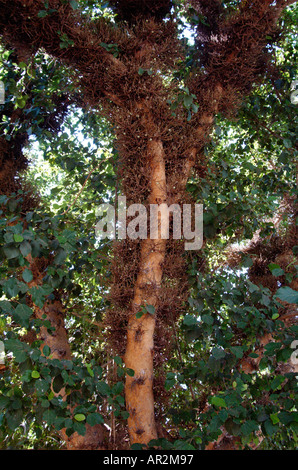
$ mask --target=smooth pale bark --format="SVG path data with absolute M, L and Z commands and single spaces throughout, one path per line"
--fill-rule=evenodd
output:
M 128 321 L 127 334 L 127 345 L 124 359 L 126 367 L 133 369 L 135 373 L 134 377 L 126 376 L 125 395 L 127 409 L 129 413 L 128 426 L 131 443 L 142 443 L 146 444 L 152 439 L 157 438 L 157 434 L 154 415 L 153 376 L 154 376 L 153 365 L 155 320 L 154 315 L 144 314 L 140 319 L 136 318 L 136 313 L 140 310 L 141 306 L 152 305 L 156 308 L 158 304 L 158 298 L 162 277 L 162 265 L 164 260 L 166 247 L 166 240 L 160 238 L 160 231 L 157 239 L 147 239 L 142 242 L 140 268 L 135 287 L 132 311 Z M 149 200 L 149 204 L 160 204 L 166 202 L 166 179 L 163 147 L 160 140 L 154 139 L 148 144 L 148 155 L 150 159 L 151 173 L 151 192 Z M 158 227 L 160 228 L 160 215 Z

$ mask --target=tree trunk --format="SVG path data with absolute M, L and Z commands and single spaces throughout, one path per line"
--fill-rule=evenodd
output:
M 64 309 L 60 300 L 46 302 L 43 309 L 35 308 L 35 316 L 40 319 L 46 314 L 46 320 L 50 321 L 52 327 L 55 328 L 54 332 L 49 333 L 46 327 L 41 327 L 40 338 L 42 341 L 41 351 L 46 344 L 51 350 L 51 355 L 53 359 L 66 360 L 71 360 L 71 352 L 64 320 Z
M 59 298 L 52 301 L 47 301 L 42 308 L 34 307 L 34 311 L 36 318 L 41 319 L 46 318 L 54 329 L 54 331 L 49 333 L 48 328 L 43 326 L 41 327 L 40 338 L 42 342 L 41 352 L 46 345 L 50 348 L 52 359 L 65 360 L 72 360 L 72 355 L 64 320 L 65 314 L 65 310 L 63 304 Z M 68 437 L 64 428 L 59 432 L 66 445 L 66 450 L 104 450 L 103 443 L 104 438 L 103 427 L 100 425 L 91 426 L 86 423 L 86 432 L 83 437 L 76 432 Z M 28 284 L 31 287 L 40 285 L 44 272 L 38 275 L 31 254 L 27 258 L 30 263 L 30 269 L 34 272 L 36 277 L 32 282 Z M 65 401 L 67 398 L 64 387 L 58 393 L 52 392 L 57 396 L 61 396 Z
M 129 414 L 128 425 L 131 443 L 142 443 L 146 444 L 152 439 L 157 438 L 154 414 L 153 375 L 154 338 L 155 320 L 154 315 L 147 313 L 140 318 L 136 318 L 136 313 L 140 311 L 141 306 L 152 305 L 157 309 L 160 284 L 162 279 L 162 266 L 165 256 L 166 240 L 161 238 L 161 218 L 159 213 L 158 233 L 151 236 L 142 242 L 140 267 L 139 274 L 136 281 L 132 312 L 129 317 L 127 329 L 127 346 L 124 360 L 127 368 L 133 369 L 135 373 L 134 377 L 127 376 L 125 390 L 126 403 Z M 160 204 L 166 202 L 166 178 L 163 145 L 159 139 L 151 140 L 148 146 L 148 156 L 150 160 L 151 174 L 151 191 L 149 199 L 149 204 Z
M 71 360 L 72 356 L 64 321 L 64 310 L 63 305 L 60 300 L 54 300 L 56 301 L 46 303 L 42 309 L 36 309 L 35 312 L 37 317 L 41 319 L 45 314 L 47 319 L 55 329 L 54 333 L 49 334 L 46 327 L 41 327 L 41 338 L 43 342 L 41 349 L 46 345 L 50 347 L 52 356 L 53 359 L 66 360 Z M 83 437 L 76 432 L 69 437 L 63 428 L 59 433 L 65 442 L 67 450 L 103 450 L 103 439 L 104 441 L 103 428 L 101 425 L 96 425 L 92 427 L 86 424 L 86 433 Z M 66 399 L 65 392 L 63 388 L 56 396 L 59 395 Z
M 138 443 L 145 444 L 158 437 L 155 424 L 153 383 L 154 375 L 153 365 L 155 320 L 154 315 L 144 314 L 140 319 L 135 316 L 142 306 L 152 305 L 157 309 L 163 272 L 162 268 L 166 253 L 166 240 L 165 227 L 162 226 L 163 208 L 158 213 L 158 226 L 155 233 L 150 232 L 150 237 L 143 241 L 141 245 L 141 256 L 139 273 L 136 281 L 132 309 L 128 322 L 127 331 L 127 342 L 124 360 L 126 367 L 135 371 L 134 377 L 127 376 L 125 390 L 126 406 L 129 413 L 128 426 L 131 444 Z M 167 184 L 163 144 L 160 138 L 150 139 L 147 150 L 151 173 L 149 204 L 179 203 L 186 184 L 195 161 L 196 155 L 200 149 L 194 148 L 188 150 L 184 168 L 181 173 L 173 200 L 168 201 L 167 194 Z M 212 110 L 202 116 L 197 133 L 199 139 L 203 144 L 209 136 L 213 124 L 214 108 L 218 107 L 215 100 Z M 148 124 L 149 129 L 155 127 L 151 116 L 139 104 L 139 109 L 144 111 L 143 122 Z M 216 92 L 218 96 L 222 93 L 222 89 L 218 88 Z M 158 135 L 158 129 L 155 128 L 155 135 Z

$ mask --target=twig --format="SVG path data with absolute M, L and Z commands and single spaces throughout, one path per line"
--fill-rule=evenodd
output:
M 172 325 L 174 333 L 176 344 L 178 356 L 182 367 L 183 368 L 184 363 L 183 361 L 181 352 L 177 335 L 177 333 L 173 317 L 171 314 Z M 188 385 L 188 386 L 191 393 L 192 399 L 195 400 L 195 396 L 193 388 L 190 382 Z
M 72 315 L 81 319 L 88 323 L 92 326 L 97 326 L 101 328 L 103 328 L 103 323 L 92 320 L 94 319 L 86 318 L 82 315 L 76 312 L 70 310 L 69 315 Z
M 107 158 L 100 162 L 98 166 L 90 171 L 81 189 L 77 195 L 74 200 L 62 214 L 62 215 L 66 215 L 71 208 L 76 202 L 83 191 L 88 181 L 92 174 L 93 173 L 99 169 L 102 163 L 106 162 L 109 159 Z

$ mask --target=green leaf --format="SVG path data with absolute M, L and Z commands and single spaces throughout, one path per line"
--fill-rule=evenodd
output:
M 239 346 L 233 346 L 235 347 L 231 347 L 231 352 L 239 359 L 241 359 L 243 356 L 243 348 Z
M 186 441 L 182 440 L 177 440 L 174 442 L 174 446 L 173 448 L 177 450 L 197 450 L 191 444 Z
M 27 290 L 27 285 L 23 283 L 14 278 L 11 278 L 4 282 L 3 286 L 3 290 L 8 297 L 12 298 L 17 296 L 19 292 L 25 293 Z
M 268 267 L 270 270 L 273 276 L 277 276 L 275 277 L 282 276 L 284 274 L 284 270 L 280 268 L 280 266 L 274 263 L 270 263 Z
M 81 422 L 74 421 L 73 427 L 75 432 L 76 432 L 80 435 L 84 436 L 86 433 L 86 428 L 85 423 Z
M 90 376 L 93 377 L 94 377 L 94 373 L 90 365 L 91 364 L 86 364 L 86 367 Z
M 64 381 L 61 375 L 60 374 L 54 378 L 53 383 L 53 388 L 54 392 L 58 394 L 60 391 L 64 386 Z
M 56 418 L 53 425 L 54 425 L 55 429 L 59 431 L 60 430 L 65 427 L 65 419 L 62 417 L 56 417 Z
M 219 360 L 225 357 L 226 355 L 225 351 L 223 349 L 219 348 L 213 348 L 212 351 L 212 356 L 217 360 Z
M 7 411 L 5 415 L 5 416 L 7 423 L 8 426 L 11 431 L 13 431 L 17 428 L 19 427 L 22 422 L 23 418 L 23 413 L 21 409 L 17 409 L 19 410 L 11 411 Z
M 50 356 L 51 352 L 51 350 L 49 346 L 47 345 L 46 344 L 43 348 L 43 355 L 47 357 Z
M 120 395 L 119 395 L 115 397 L 115 400 L 122 406 L 126 405 L 125 404 L 125 400 L 124 396 Z
M 8 301 L 2 300 L 4 301 L 0 301 L 0 306 L 1 310 L 5 313 L 12 314 L 14 313 L 14 309 L 11 303 Z
M 13 354 L 15 358 L 16 362 L 21 363 L 26 361 L 28 356 L 27 351 L 26 344 L 21 342 L 17 340 L 10 339 L 5 342 L 5 348 L 11 351 Z
M 228 413 L 225 409 L 221 409 L 221 411 L 219 413 L 219 417 L 221 421 L 222 422 L 224 423 L 228 418 Z
M 227 406 L 225 400 L 222 398 L 217 396 L 213 396 L 211 400 L 211 404 L 212 404 L 217 407 L 221 407 L 226 408 Z
M 241 432 L 246 436 L 247 436 L 253 432 L 257 431 L 259 428 L 259 424 L 255 421 L 251 420 L 247 420 L 241 427 Z
M 29 326 L 29 320 L 33 312 L 31 308 L 24 304 L 19 304 L 16 308 L 14 314 L 14 319 L 22 326 L 28 328 Z
M 97 383 L 96 387 L 99 393 L 104 396 L 109 396 L 111 394 L 111 390 L 108 384 L 102 381 Z
M 264 422 L 264 428 L 267 435 L 271 436 L 275 434 L 278 430 L 278 425 L 274 425 L 271 420 L 272 419 L 269 419 Z
M 133 377 L 135 375 L 135 371 L 133 369 L 127 368 L 126 371 L 127 375 L 131 377 Z
M 38 371 L 34 370 L 31 374 L 32 378 L 36 379 L 40 378 L 40 373 Z
M 136 318 L 139 319 L 144 315 L 144 311 L 142 310 L 138 311 L 136 314 Z
M 43 419 L 46 423 L 50 425 L 54 424 L 56 418 L 56 414 L 54 410 L 49 409 L 45 409 L 47 410 L 43 413 Z
M 206 314 L 202 315 L 202 321 L 210 326 L 212 325 L 214 321 L 213 317 L 209 314 Z
M 33 274 L 31 270 L 27 269 L 25 269 L 22 274 L 22 276 L 23 280 L 27 283 L 30 283 L 33 279 Z
M 214 357 L 212 356 L 210 356 L 208 360 L 208 367 L 215 375 L 220 369 L 220 361 Z
M 184 96 L 183 102 L 185 107 L 188 108 L 192 105 L 193 101 L 193 96 L 189 95 L 185 95 L 187 96 Z
M 131 450 L 143 450 L 143 449 L 145 446 L 145 444 L 144 444 L 135 443 L 131 445 Z
M 291 140 L 289 139 L 284 139 L 283 142 L 285 147 L 288 149 L 292 148 L 292 144 L 293 145 Z
M 41 397 L 45 395 L 48 391 L 50 386 L 49 382 L 47 380 L 41 379 L 43 380 L 38 380 L 35 385 L 35 388 L 37 396 Z
M 24 95 L 25 96 L 21 96 L 17 97 L 16 102 L 16 108 L 18 108 L 23 109 L 26 105 L 26 104 L 28 97 Z
M 225 423 L 225 427 L 229 434 L 233 435 L 234 436 L 239 436 L 241 433 L 241 428 L 240 424 L 239 424 L 235 422 L 230 418 Z
M 70 0 L 70 4 L 71 6 L 74 10 L 78 9 L 79 6 L 77 1 L 75 0 Z
M 14 246 L 10 245 L 12 246 L 5 246 L 3 249 L 5 255 L 8 260 L 16 258 L 20 255 L 20 252 L 18 248 Z
M 271 388 L 273 391 L 281 388 L 282 383 L 285 381 L 285 377 L 283 376 L 277 375 L 271 383 Z
M 42 285 L 44 286 L 36 286 L 32 287 L 29 291 L 32 296 L 32 300 L 35 305 L 40 308 L 43 308 L 47 296 L 48 296 L 54 291 L 51 287 L 47 285 Z
M 152 305 L 146 305 L 146 310 L 149 314 L 154 315 L 155 311 L 155 307 Z
M 85 420 L 86 418 L 84 414 L 80 413 L 74 415 L 74 419 L 79 422 L 81 422 Z
M 277 342 L 270 342 L 265 345 L 265 355 L 272 355 L 276 354 L 276 353 L 282 346 L 282 344 Z
M 86 421 L 90 426 L 94 426 L 98 424 L 102 424 L 104 423 L 104 419 L 103 416 L 98 413 L 92 413 L 88 415 Z
M 15 398 L 12 403 L 12 407 L 14 410 L 21 409 L 22 407 L 22 402 L 19 398 Z
M 278 415 L 278 413 L 272 413 L 271 415 L 270 413 L 270 418 L 273 424 L 274 425 L 279 423 L 280 421 Z
M 250 352 L 249 357 L 254 358 L 258 358 L 259 356 L 259 354 L 255 353 L 251 353 Z
M 19 248 L 21 253 L 24 257 L 24 258 L 30 254 L 31 252 L 31 246 L 29 242 L 28 241 L 24 240 L 21 244 Z
M 282 287 L 277 290 L 276 293 L 275 297 L 276 297 L 282 301 L 284 301 L 290 303 L 298 303 L 298 292 L 287 286 L 286 287 Z
M 14 241 L 17 242 L 23 242 L 24 239 L 22 235 L 20 234 L 14 234 Z
M 252 293 L 259 291 L 259 287 L 251 282 L 252 281 L 248 281 L 249 291 Z M 249 268 L 253 263 L 251 263 L 249 267 L 248 265 Z M 250 259 L 249 257 L 250 261 L 253 261 Z
M 192 326 L 197 324 L 197 322 L 196 318 L 191 315 L 187 314 L 188 315 L 185 315 L 183 322 L 184 325 L 188 326 Z
M 43 18 L 47 16 L 48 14 L 49 13 L 45 10 L 41 10 L 39 11 L 37 16 L 40 18 Z
M 67 255 L 66 251 L 62 248 L 59 248 L 57 251 L 57 253 L 54 259 L 54 264 L 59 265 L 63 265 L 64 262 L 67 256 Z
M 124 386 L 123 382 L 118 382 L 113 386 L 112 390 L 112 394 L 115 395 L 117 395 L 121 393 L 122 393 Z
M 0 398 L 0 408 L 1 410 L 6 408 L 10 401 L 10 397 L 8 397 L 1 395 Z
M 143 69 L 141 66 L 138 70 L 138 74 L 141 76 L 145 73 L 147 73 L 150 77 L 153 73 L 153 70 L 151 69 Z
M 122 364 L 122 360 L 120 356 L 116 356 L 114 357 L 114 361 L 117 365 L 121 366 Z
M 121 367 L 117 367 L 117 373 L 118 377 L 123 377 L 125 374 L 125 372 L 123 368 Z
M 285 425 L 287 425 L 295 419 L 294 413 L 290 413 L 285 411 L 281 411 L 283 412 L 278 413 L 278 417 L 280 422 Z M 271 419 L 271 416 L 270 417 Z

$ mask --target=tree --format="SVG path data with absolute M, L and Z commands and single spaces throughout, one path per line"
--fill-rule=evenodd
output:
M 270 93 L 264 79 L 272 80 L 280 98 L 282 86 L 271 58 L 277 58 L 277 43 L 286 49 L 290 43 L 286 28 L 292 21 L 291 10 L 285 10 L 293 1 L 210 2 L 200 1 L 179 2 L 161 1 L 110 1 L 107 8 L 97 2 L 2 0 L 0 30 L 5 50 L 15 50 L 18 76 L 13 76 L 13 57 L 7 51 L 9 88 L 15 94 L 3 112 L 3 160 L 12 171 L 3 175 L 2 181 L 8 180 L 11 186 L 3 191 L 2 204 L 6 207 L 2 249 L 8 262 L 3 292 L 13 302 L 3 304 L 4 312 L 23 328 L 36 331 L 42 353 L 34 355 L 12 335 L 6 342 L 18 362 L 37 368 L 49 357 L 43 369 L 45 376 L 38 392 L 43 419 L 70 437 L 74 434 L 88 436 L 84 424 L 99 425 L 103 421 L 96 411 L 95 393 L 101 394 L 123 420 L 127 418 L 130 443 L 147 445 L 163 435 L 155 419 L 165 412 L 162 404 L 157 414 L 154 404 L 154 393 L 165 394 L 162 384 L 165 368 L 175 342 L 179 345 L 177 322 L 184 315 L 183 324 L 189 334 L 205 343 L 205 355 L 213 343 L 212 330 L 214 322 L 220 330 L 231 327 L 205 311 L 204 302 L 213 291 L 210 303 L 218 314 L 215 294 L 206 264 L 219 257 L 217 242 L 228 236 L 229 244 L 239 222 L 245 224 L 234 239 L 251 238 L 253 231 L 248 235 L 253 203 L 240 188 L 258 184 L 261 199 L 269 196 L 263 179 L 255 174 L 269 177 L 263 167 L 259 168 L 254 153 L 248 162 L 241 160 L 240 168 L 232 168 L 233 152 L 221 158 L 233 130 L 232 118 L 237 115 L 243 126 L 240 148 L 254 140 L 256 108 Z M 72 185 L 80 180 L 79 170 L 88 165 L 92 169 L 81 178 L 82 190 L 91 182 L 91 190 L 101 189 L 102 194 L 99 199 L 90 190 L 86 206 L 104 199 L 101 177 L 102 166 L 106 166 L 107 187 L 113 185 L 116 171 L 116 195 L 125 194 L 128 204 L 143 204 L 147 209 L 153 204 L 185 204 L 200 201 L 213 192 L 214 198 L 204 218 L 204 250 L 195 254 L 184 251 L 184 240 L 176 240 L 170 224 L 170 240 L 163 239 L 160 233 L 153 239 L 116 241 L 113 246 L 109 290 L 109 306 L 105 305 L 104 325 L 108 340 L 108 356 L 113 358 L 115 369 L 109 385 L 102 381 L 103 370 L 98 365 L 82 367 L 68 354 L 57 361 L 54 351 L 59 349 L 57 323 L 69 349 L 63 322 L 51 321 L 49 305 L 55 309 L 55 318 L 62 314 L 64 290 L 76 295 L 74 285 L 90 284 L 81 271 L 98 261 L 90 246 L 97 246 L 84 215 L 77 222 L 70 214 L 78 198 L 70 191 L 63 192 L 64 214 L 31 214 L 35 204 L 30 199 L 26 208 L 16 197 L 16 180 L 24 162 L 23 146 L 30 135 L 36 135 L 50 161 L 54 155 Z M 98 146 L 103 138 L 97 132 L 113 135 L 112 149 L 99 159 L 95 149 L 84 159 L 84 150 L 72 142 L 73 155 L 69 156 L 68 135 L 61 134 L 56 121 L 74 131 L 76 124 L 67 122 L 67 112 L 72 109 L 83 129 Z M 208 437 L 191 433 L 191 441 L 204 446 L 218 437 L 213 429 L 230 419 L 225 412 L 227 404 L 209 382 L 212 406 L 208 411 L 213 425 Z M 222 347 L 229 347 L 238 362 L 249 349 L 243 350 L 241 334 L 236 344 L 225 343 L 215 350 L 207 365 L 216 377 L 220 360 L 226 360 Z M 270 173 L 269 179 L 283 196 L 290 186 L 281 173 L 277 179 Z M 193 401 L 191 416 L 194 412 L 197 392 L 192 385 L 192 374 L 186 366 L 187 388 Z M 243 424 L 245 437 L 257 431 L 256 420 L 250 418 Z M 179 37 L 186 25 L 192 28 L 195 43 L 191 44 Z M 289 151 L 295 152 L 291 138 L 293 131 L 289 128 L 281 140 Z M 188 298 L 191 306 L 200 314 L 204 326 L 199 333 L 196 317 L 188 314 Z M 90 409 L 82 399 L 79 389 L 83 378 L 90 398 Z M 259 292 L 266 308 L 275 308 L 268 293 L 251 286 Z M 223 146 L 210 157 L 214 139 L 214 129 Z M 265 217 L 272 200 L 257 209 L 255 221 L 261 216 Z M 23 281 L 11 278 L 8 270 L 17 265 Z M 23 415 L 5 417 L 11 430 Z M 254 313 L 259 298 L 252 304 L 244 299 L 243 307 Z M 206 298 L 197 293 L 197 270 L 201 273 L 199 290 L 204 286 Z M 30 385 L 40 372 L 27 371 L 26 379 Z M 259 123 L 267 129 L 266 110 L 261 110 Z M 121 383 L 116 380 L 125 374 L 125 412 Z M 256 320 L 255 328 L 267 328 L 262 316 Z M 110 254 L 110 243 L 102 243 L 100 252 Z M 178 350 L 178 360 L 184 364 L 187 345 L 184 351 Z M 106 263 L 98 267 L 104 277 L 110 271 Z M 251 93 L 257 104 L 241 103 Z M 5 394 L 4 404 L 19 409 Z M 93 446 L 101 447 L 103 438 L 101 434 Z M 168 388 L 174 379 L 170 374 L 165 381 Z M 17 153 L 22 164 L 11 164 Z M 83 297 L 83 307 L 88 311 L 88 301 Z M 163 230 L 161 213 L 157 225 Z M 65 400 L 58 399 L 65 388 Z M 206 379 L 206 370 L 201 363 L 202 373 Z M 63 272 L 66 261 L 70 272 Z M 275 129 L 269 128 L 277 141 Z M 235 389 L 246 384 L 241 380 Z M 234 178 L 227 183 L 228 173 Z M 56 396 L 49 392 L 53 386 Z M 11 218 L 14 211 L 19 215 Z

